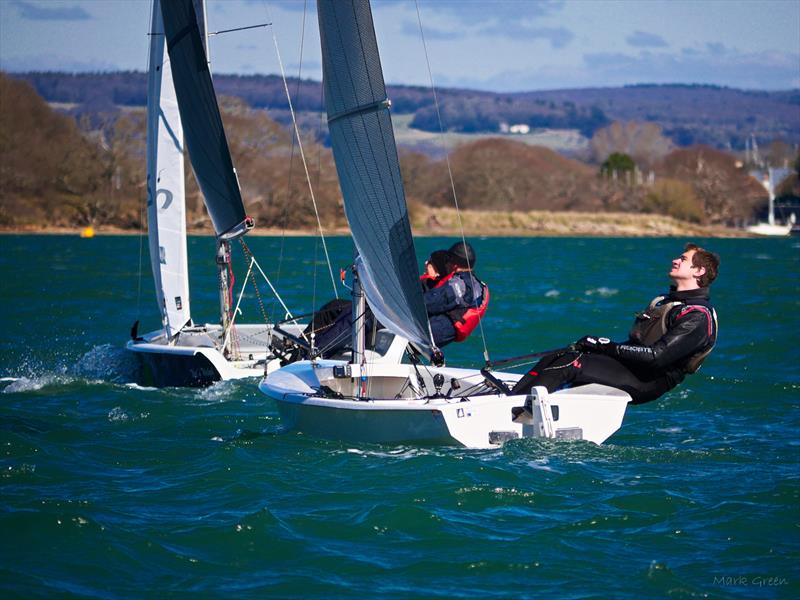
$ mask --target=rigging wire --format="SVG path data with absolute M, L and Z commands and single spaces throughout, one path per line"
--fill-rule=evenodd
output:
M 147 198 L 150 192 L 150 174 L 146 172 L 146 191 L 145 198 L 140 202 L 139 211 L 140 215 L 139 224 L 139 253 L 138 262 L 137 289 L 136 316 L 138 320 L 141 313 L 140 305 L 142 285 L 142 265 L 144 233 L 144 226 L 146 203 Z M 148 30 L 148 35 L 152 35 L 154 24 L 152 11 L 150 11 L 150 16 Z M 150 43 L 148 43 L 148 61 L 147 71 L 149 74 L 150 68 L 151 56 L 152 48 Z
M 272 37 L 277 57 L 283 83 L 292 120 L 293 128 L 308 184 L 309 192 L 313 205 L 319 232 L 325 254 L 331 281 L 335 297 L 338 299 L 338 292 L 325 239 L 318 208 L 302 143 L 295 113 L 279 48 L 274 26 L 271 26 Z M 267 10 L 269 15 L 269 7 L 267 4 Z M 271 15 L 268 21 L 272 22 Z
M 287 179 L 287 185 L 286 196 L 284 199 L 281 220 L 282 229 L 277 269 L 276 278 L 276 284 L 280 284 L 281 273 L 285 247 L 286 233 L 286 227 L 288 216 L 289 200 L 292 194 L 292 184 L 294 169 L 295 145 L 295 138 L 292 134 L 291 141 L 289 167 Z M 300 48 L 300 55 L 295 96 L 299 98 L 302 74 L 306 17 L 307 15 L 307 0 L 303 4 L 303 17 L 301 23 Z M 270 310 L 270 317 L 272 317 L 273 301 Z
M 142 285 L 142 273 L 143 251 L 143 243 L 145 235 L 144 230 L 144 225 L 146 200 L 142 200 L 140 203 L 139 237 L 139 248 L 138 271 L 137 292 L 136 315 L 137 319 L 140 315 L 140 304 Z
M 314 267 L 312 289 L 312 301 L 311 310 L 315 312 L 317 304 L 316 296 L 317 284 L 317 256 L 319 240 L 315 240 L 314 259 Z M 322 165 L 322 145 L 318 143 L 317 150 L 316 184 L 318 190 L 320 185 Z M 318 120 L 317 139 L 320 139 L 320 135 L 322 131 L 323 119 L 323 112 L 320 111 Z M 312 327 L 311 340 L 312 352 L 314 351 L 316 335 L 313 326 L 314 313 L 312 311 Z M 324 89 L 322 83 L 319 88 L 320 92 L 319 97 L 319 105 L 324 106 Z M 298 75 L 298 90 L 300 83 Z M 335 295 L 336 299 L 338 299 L 338 294 Z
M 252 263 L 256 262 L 254 257 L 248 246 L 242 236 L 239 239 L 243 253 L 251 262 L 251 266 L 248 270 L 248 275 L 253 286 L 260 311 L 265 324 L 269 329 L 271 326 L 265 310 L 263 301 L 252 268 Z M 244 283 L 242 289 L 244 291 Z
M 461 216 L 449 155 L 449 150 L 444 135 L 444 126 L 432 71 L 421 16 L 418 0 L 415 0 L 415 4 L 418 20 L 421 39 L 425 55 L 428 73 L 439 125 L 441 145 L 444 151 L 447 168 L 451 189 L 456 210 L 461 238 L 466 254 L 466 240 L 464 232 L 463 222 Z M 489 363 L 489 355 L 484 328 L 482 323 L 482 319 L 478 320 L 484 352 L 484 359 Z
M 316 238 L 315 241 L 313 259 L 312 293 L 312 297 L 311 310 L 315 312 L 317 304 L 316 298 L 317 280 L 318 253 L 319 242 Z M 316 339 L 316 330 L 314 326 L 314 314 L 312 311 L 311 322 L 311 331 L 310 335 L 312 344 L 312 351 L 313 353 Z

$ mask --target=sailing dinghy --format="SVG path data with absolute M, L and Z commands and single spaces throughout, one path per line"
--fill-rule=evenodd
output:
M 142 360 L 142 383 L 160 386 L 205 386 L 220 380 L 262 376 L 266 370 L 279 368 L 281 361 L 269 350 L 282 339 L 268 324 L 236 324 L 230 276 L 231 242 L 243 236 L 254 224 L 246 215 L 235 170 L 232 162 L 208 65 L 206 27 L 202 0 L 154 0 L 151 24 L 147 118 L 147 175 L 149 247 L 157 299 L 162 319 L 162 329 L 139 336 L 135 324 L 126 347 Z M 195 324 L 191 318 L 187 251 L 183 151 L 184 136 L 192 166 L 215 230 L 221 318 L 217 324 Z M 300 336 L 301 325 L 289 323 L 282 328 Z
M 321 437 L 359 442 L 458 445 L 473 448 L 492 448 L 512 439 L 526 437 L 582 439 L 601 444 L 620 427 L 630 396 L 621 390 L 599 385 L 587 385 L 549 394 L 545 388 L 537 387 L 528 395 L 510 395 L 507 390 L 521 377 L 517 374 L 431 366 L 417 359 L 420 354 L 441 362 L 442 355 L 433 342 L 418 277 L 416 258 L 369 0 L 318 1 L 325 101 L 332 146 L 347 217 L 358 256 L 355 262 L 353 351 L 350 360 L 297 361 L 269 374 L 258 384 L 261 391 L 276 402 L 285 427 Z M 373 361 L 373 352 L 364 348 L 363 324 L 364 298 L 385 330 L 380 331 L 376 351 L 401 341 L 410 343 L 409 364 L 385 358 Z M 527 404 L 531 411 L 517 414 L 511 410 Z

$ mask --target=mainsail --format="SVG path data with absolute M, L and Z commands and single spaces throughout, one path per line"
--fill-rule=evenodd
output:
M 432 352 L 433 343 L 418 276 L 417 263 L 379 54 L 368 0 L 319 0 L 318 15 L 322 48 L 325 99 L 332 147 L 344 201 L 345 211 L 359 257 L 358 270 L 368 303 L 378 319 L 387 329 L 406 338 L 426 353 Z
M 202 193 L 217 236 L 224 238 L 236 237 L 245 232 L 245 213 L 236 175 L 231 158 L 204 49 L 204 38 L 201 34 L 194 6 L 193 0 L 170 0 L 162 3 L 161 7 L 167 44 L 186 142 L 194 172 Z
M 153 0 L 148 87 L 147 181 L 148 203 L 148 219 L 150 254 L 158 304 L 167 336 L 171 339 L 190 319 L 189 287 L 186 237 L 183 146 L 183 132 L 173 83 L 170 61 L 166 60 L 165 41 L 159 0 Z

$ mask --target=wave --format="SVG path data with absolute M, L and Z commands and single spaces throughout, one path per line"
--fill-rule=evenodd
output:
M 138 362 L 132 354 L 123 348 L 117 347 L 111 344 L 105 344 L 94 347 L 80 357 L 70 371 L 77 376 L 89 379 L 98 379 L 115 383 L 126 383 L 135 381 L 138 369 Z
M 150 386 L 146 386 L 131 382 L 123 384 L 125 387 L 131 389 L 141 391 L 156 391 L 160 388 Z
M 594 288 L 586 290 L 584 293 L 586 296 L 590 296 L 597 295 L 601 297 L 610 297 L 616 295 L 620 290 L 603 286 L 602 287 Z
M 54 385 L 65 385 L 71 383 L 75 379 L 61 375 L 49 374 L 41 376 L 35 377 L 3 378 L 5 382 L 9 380 L 12 382 L 2 389 L 2 393 L 22 393 L 26 392 L 37 391 L 47 386 Z
M 73 361 L 72 357 L 63 357 L 57 362 L 39 360 L 34 357 L 27 359 L 15 368 L 9 369 L 11 373 L 0 378 L 0 385 L 5 384 L 0 393 L 20 393 L 36 391 L 46 387 L 71 385 L 76 383 L 93 384 L 122 384 L 127 386 L 134 385 L 138 370 L 138 363 L 135 357 L 125 350 L 108 343 L 93 347 Z

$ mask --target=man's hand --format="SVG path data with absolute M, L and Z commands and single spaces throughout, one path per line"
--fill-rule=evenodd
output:
M 584 352 L 608 355 L 617 355 L 617 344 L 606 337 L 590 336 L 584 336 L 573 344 L 576 350 Z

